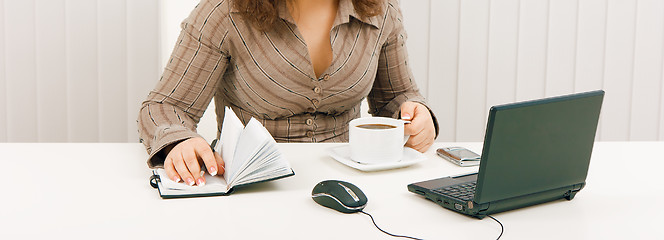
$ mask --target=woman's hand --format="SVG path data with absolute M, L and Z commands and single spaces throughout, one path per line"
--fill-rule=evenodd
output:
M 219 154 L 213 152 L 211 148 L 203 138 L 198 137 L 188 139 L 178 143 L 170 149 L 165 149 L 168 153 L 164 163 L 164 168 L 169 178 L 176 182 L 182 180 L 190 186 L 195 184 L 201 186 L 205 184 L 205 180 L 202 173 L 201 167 L 202 163 L 207 169 L 211 176 L 224 173 L 224 162 Z
M 421 152 L 425 152 L 433 144 L 435 137 L 435 128 L 431 114 L 428 108 L 422 104 L 414 102 L 405 102 L 400 106 L 401 112 L 401 119 L 411 121 L 411 123 L 404 126 L 404 134 L 411 136 L 405 145 Z

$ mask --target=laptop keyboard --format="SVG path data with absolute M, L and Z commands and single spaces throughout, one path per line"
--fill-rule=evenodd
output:
M 468 182 L 470 183 L 465 183 L 463 184 L 445 187 L 444 188 L 434 189 L 433 191 L 449 196 L 460 199 L 464 201 L 469 201 L 473 199 L 474 197 L 476 182 Z

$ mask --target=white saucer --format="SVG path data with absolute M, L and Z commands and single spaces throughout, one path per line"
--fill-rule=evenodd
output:
M 363 171 L 375 171 L 399 168 L 409 166 L 427 159 L 425 155 L 413 149 L 408 147 L 404 148 L 404 154 L 402 159 L 396 162 L 383 163 L 377 164 L 365 164 L 354 161 L 350 158 L 350 149 L 348 145 L 341 146 L 335 147 L 328 149 L 328 153 L 332 158 L 341 163 L 350 167 Z

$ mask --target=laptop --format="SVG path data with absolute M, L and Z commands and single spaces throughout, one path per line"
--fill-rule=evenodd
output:
M 491 214 L 562 199 L 572 200 L 579 191 L 584 187 L 589 165 L 604 94 L 603 90 L 594 91 L 496 106 L 490 108 L 479 170 L 475 173 L 447 177 L 409 184 L 408 191 L 421 195 L 445 208 L 480 219 Z

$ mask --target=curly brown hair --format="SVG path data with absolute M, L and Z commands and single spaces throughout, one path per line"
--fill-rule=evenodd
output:
M 235 0 L 231 2 L 235 8 L 241 13 L 241 15 L 255 27 L 261 30 L 269 29 L 278 18 L 278 13 L 276 8 L 277 4 L 277 1 L 289 1 L 287 0 Z M 356 12 L 364 19 L 381 14 L 381 6 L 384 2 L 381 0 L 352 0 L 352 2 Z

